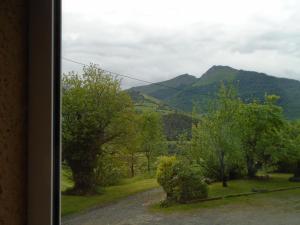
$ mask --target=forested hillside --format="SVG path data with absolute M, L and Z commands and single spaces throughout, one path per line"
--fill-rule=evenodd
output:
M 300 119 L 300 81 L 283 78 L 279 78 L 262 73 L 249 71 L 239 70 L 226 66 L 213 66 L 199 78 L 185 74 L 164 82 L 157 83 L 158 85 L 153 84 L 149 85 L 131 88 L 130 90 L 139 92 L 156 98 L 165 104 L 174 109 L 191 112 L 194 107 L 199 113 L 207 112 L 211 100 L 215 98 L 215 94 L 219 88 L 221 83 L 232 83 L 237 88 L 239 95 L 244 102 L 249 102 L 255 99 L 261 101 L 263 100 L 266 94 L 272 94 L 280 96 L 279 105 L 283 107 L 285 117 L 289 119 Z

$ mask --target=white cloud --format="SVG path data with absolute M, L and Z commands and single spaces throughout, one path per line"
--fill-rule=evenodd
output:
M 138 78 L 153 81 L 159 81 L 170 78 L 183 73 L 189 73 L 199 76 L 212 65 L 227 65 L 242 69 L 256 70 L 274 75 L 300 79 L 300 1 L 296 0 L 186 0 L 154 0 L 150 1 L 142 0 L 112 0 L 108 1 L 100 0 L 63 0 L 63 56 L 87 63 L 94 62 L 105 68 L 121 73 L 130 74 Z M 64 62 L 63 71 L 81 69 L 78 65 Z M 128 86 L 142 84 L 124 79 L 124 86 Z

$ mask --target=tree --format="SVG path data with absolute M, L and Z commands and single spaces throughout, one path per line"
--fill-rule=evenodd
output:
M 239 122 L 240 132 L 242 147 L 247 165 L 247 171 L 248 177 L 253 178 L 256 174 L 259 169 L 267 166 L 273 163 L 278 159 L 280 152 L 280 144 L 281 140 L 280 130 L 283 126 L 283 120 L 282 109 L 278 106 L 274 105 L 279 98 L 278 96 L 271 95 L 265 97 L 265 101 L 264 104 L 254 101 L 248 104 L 242 104 L 239 116 Z
M 194 161 L 190 158 L 189 158 L 191 150 L 191 142 L 189 138 L 189 134 L 186 132 L 179 134 L 177 138 L 176 145 L 176 152 L 175 152 L 178 157 L 181 156 L 182 156 L 190 160 L 190 161 Z
M 200 152 L 200 160 L 198 157 L 198 161 L 206 170 L 211 169 L 218 173 L 222 182 L 223 187 L 227 187 L 228 173 L 231 162 L 237 158 L 239 154 L 238 149 L 239 149 L 238 126 L 236 118 L 240 102 L 236 95 L 235 89 L 232 86 L 226 87 L 222 84 L 218 94 L 218 98 L 214 102 L 212 110 L 208 114 L 203 116 L 198 124 L 194 127 L 192 143 L 193 148 Z M 211 162 L 216 163 L 215 167 Z
M 142 143 L 141 150 L 145 155 L 147 159 L 147 171 L 150 172 L 151 170 L 151 162 L 154 157 L 164 153 L 165 151 L 166 153 L 166 141 L 165 137 L 163 133 L 162 122 L 160 117 L 158 113 L 152 112 L 146 112 L 141 115 L 141 133 Z
M 294 161 L 296 165 L 296 167 L 294 173 L 294 178 L 297 178 L 298 182 L 300 179 L 300 121 L 296 122 L 295 121 L 292 125 L 291 135 L 292 149 L 291 148 L 292 153 L 291 157 L 295 156 L 295 160 Z
M 132 122 L 131 126 L 127 128 L 128 130 L 128 135 L 127 140 L 128 141 L 119 143 L 118 148 L 121 149 L 121 153 L 122 157 L 127 163 L 129 168 L 130 176 L 134 177 L 136 173 L 135 169 L 138 162 L 138 157 L 139 157 L 141 153 L 140 152 L 142 145 L 141 124 L 141 119 L 140 115 L 137 115 L 131 118 Z
M 132 123 L 130 119 L 134 113 L 133 105 L 129 96 L 120 89 L 120 80 L 110 75 L 106 74 L 95 65 L 92 64 L 83 68 L 83 74 L 79 75 L 78 73 L 72 72 L 64 75 L 62 82 L 63 86 L 62 113 L 62 129 L 63 133 L 62 138 L 63 154 L 63 158 L 71 168 L 75 185 L 73 189 L 73 193 L 80 194 L 91 194 L 95 192 L 96 180 L 95 172 L 99 160 L 105 151 L 104 146 L 111 142 L 124 141 L 129 132 L 127 128 Z
M 300 121 L 288 121 L 290 122 L 285 122 L 285 125 L 283 130 L 282 128 L 282 133 L 284 145 L 282 147 L 282 153 L 280 156 L 279 164 L 281 168 L 284 167 L 285 170 L 289 170 L 286 172 L 293 172 L 295 176 L 291 179 L 299 181 L 300 179 Z

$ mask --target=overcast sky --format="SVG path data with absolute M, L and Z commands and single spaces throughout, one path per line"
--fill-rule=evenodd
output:
M 93 62 L 104 68 L 120 73 L 132 75 L 140 79 L 157 82 L 172 78 L 185 72 L 199 77 L 213 65 L 227 65 L 239 69 L 258 71 L 281 77 L 286 77 L 300 80 L 300 0 L 105 0 L 63 0 L 63 56 L 85 63 Z M 80 71 L 80 66 L 63 60 L 63 72 L 74 70 Z M 123 87 L 129 87 L 135 85 L 142 85 L 144 83 L 123 79 Z

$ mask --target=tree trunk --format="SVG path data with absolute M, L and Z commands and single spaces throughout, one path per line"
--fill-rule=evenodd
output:
M 224 175 L 222 182 L 222 186 L 224 187 L 228 187 L 227 181 L 227 177 L 225 176 Z
M 294 177 L 300 178 L 300 160 L 297 161 L 297 166 L 295 172 L 294 173 Z
M 221 174 L 222 186 L 224 187 L 228 187 L 227 180 L 227 176 L 225 174 L 225 170 L 224 165 L 221 165 Z
M 147 159 L 147 170 L 149 174 L 150 172 L 150 156 L 148 155 L 146 155 Z
M 224 151 L 223 153 L 222 151 L 220 160 L 221 174 L 222 186 L 224 187 L 228 187 L 227 181 L 227 177 L 225 173 L 225 169 L 224 156 Z
M 134 167 L 134 157 L 132 153 L 131 156 L 131 177 L 134 177 L 135 176 Z
M 250 178 L 254 178 L 256 176 L 256 172 L 257 172 L 253 158 L 249 156 L 247 156 L 247 176 Z
M 81 160 L 81 161 L 74 162 L 70 163 L 70 167 L 72 171 L 74 183 L 74 186 L 72 190 L 70 190 L 71 193 L 77 195 L 86 195 L 95 194 L 96 192 L 96 180 L 94 171 L 93 167 L 89 166 Z

